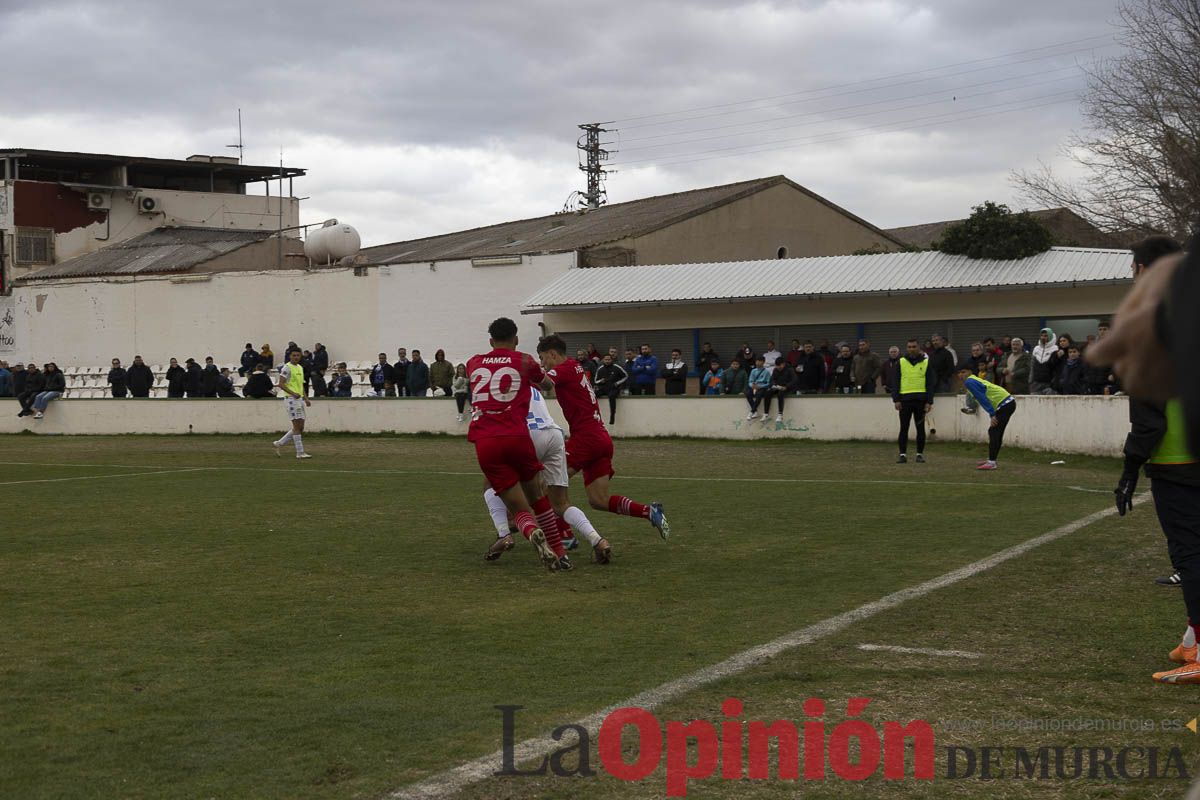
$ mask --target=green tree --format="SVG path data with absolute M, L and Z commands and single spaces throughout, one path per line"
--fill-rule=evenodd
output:
M 975 207 L 969 218 L 948 228 L 940 242 L 935 243 L 936 249 L 946 253 L 966 255 L 971 258 L 1005 260 L 1025 258 L 1049 250 L 1052 245 L 1052 234 L 1044 225 L 1027 212 L 1014 213 L 1005 205 L 989 201 Z

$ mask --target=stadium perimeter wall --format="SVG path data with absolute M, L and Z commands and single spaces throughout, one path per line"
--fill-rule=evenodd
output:
M 616 437 L 684 436 L 733 440 L 789 438 L 830 441 L 843 440 L 894 441 L 898 428 L 897 414 L 886 396 L 821 396 L 790 399 L 783 423 L 746 422 L 747 405 L 741 398 L 621 398 L 617 424 L 610 429 Z M 52 402 L 45 419 L 18 418 L 16 400 L 0 400 L 0 433 L 17 433 L 27 430 L 42 434 L 149 434 L 280 433 L 288 427 L 281 400 L 207 399 L 69 399 Z M 1129 427 L 1127 397 L 1061 397 L 1021 396 L 1006 435 L 1006 444 L 1043 451 L 1108 456 L 1119 455 Z M 359 399 L 315 400 L 308 413 L 308 431 L 315 434 L 313 450 L 322 431 L 373 433 L 384 432 L 466 435 L 467 424 L 457 422 L 454 402 L 445 398 L 421 399 Z M 939 395 L 929 420 L 933 441 L 986 442 L 988 416 L 960 414 L 961 397 Z M 561 410 L 551 400 L 552 412 L 562 421 Z

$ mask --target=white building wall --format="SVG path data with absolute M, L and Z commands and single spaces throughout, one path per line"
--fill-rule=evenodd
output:
M 625 398 L 620 402 L 618 424 L 612 427 L 613 436 L 681 436 L 733 440 L 777 438 L 824 440 L 873 440 L 893 443 L 898 429 L 897 415 L 888 397 L 824 396 L 789 400 L 785 423 L 745 422 L 746 404 L 741 398 Z M 44 421 L 17 417 L 15 400 L 0 401 L 0 434 L 29 430 L 48 434 L 201 433 L 277 433 L 287 427 L 281 401 L 213 400 L 66 399 L 52 403 Z M 1006 435 L 1006 444 L 1059 454 L 1119 455 L 1129 426 L 1126 397 L 1057 397 L 1021 396 Z M 317 399 L 309 410 L 306 434 L 312 432 L 311 448 L 317 450 L 321 431 L 426 433 L 466 434 L 467 424 L 457 422 L 455 405 L 450 399 Z M 981 442 L 980 457 L 986 456 L 987 416 L 960 414 L 958 397 L 939 396 L 928 422 L 931 433 L 927 450 L 933 455 L 940 441 Z M 552 412 L 561 420 L 561 410 L 551 401 Z
M 118 356 L 128 363 L 138 353 L 150 364 L 166 364 L 170 357 L 202 359 L 212 354 L 218 363 L 236 363 L 245 343 L 270 344 L 279 357 L 290 339 L 309 349 L 318 340 L 326 345 L 334 359 L 371 361 L 381 345 L 376 310 L 376 272 L 360 277 L 351 269 L 337 269 L 220 273 L 203 282 L 174 282 L 168 278 L 75 281 L 17 287 L 11 299 L 19 348 L 13 355 L 20 360 L 55 361 L 62 367 L 103 365 Z
M 458 363 L 488 348 L 487 326 L 498 317 L 507 316 L 517 322 L 523 347 L 531 353 L 540 334 L 541 315 L 521 315 L 522 304 L 535 292 L 574 266 L 575 253 L 523 256 L 521 265 L 474 267 L 469 260 L 378 266 L 378 309 L 380 334 L 389 357 L 394 358 L 397 346 L 420 349 L 425 360 L 430 362 L 437 348 L 445 349 L 448 359 Z
M 141 189 L 134 192 L 113 191 L 111 195 L 112 207 L 105 222 L 99 222 L 55 236 L 55 257 L 57 262 L 98 250 L 115 243 L 166 225 L 248 230 L 277 230 L 280 226 L 280 198 L 273 196 L 249 195 L 149 189 Z M 299 199 L 283 198 L 282 227 L 299 226 Z M 146 195 L 159 200 L 160 213 L 145 214 L 138 212 L 137 202 Z

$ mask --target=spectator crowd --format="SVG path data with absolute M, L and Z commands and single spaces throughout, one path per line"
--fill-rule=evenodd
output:
M 893 393 L 900 379 L 901 346 L 893 345 L 882 355 L 866 339 L 851 343 L 792 339 L 790 350 L 782 353 L 771 340 L 759 353 L 748 341 L 726 360 L 707 341 L 694 361 L 686 360 L 678 347 L 661 361 L 648 343 L 622 353 L 614 346 L 601 353 L 594 344 L 576 351 L 576 358 L 589 375 L 598 397 L 606 404 L 610 423 L 615 423 L 618 397 L 657 395 L 660 385 L 667 396 L 686 395 L 690 375 L 698 379 L 695 391 L 702 396 L 742 396 L 749 406 L 749 418 L 768 415 L 773 407 L 781 420 L 787 398 L 800 395 Z M 1016 335 L 975 341 L 961 355 L 944 335 L 935 333 L 923 342 L 936 392 L 957 391 L 960 367 L 1015 394 L 1114 394 L 1120 390 L 1111 370 L 1084 362 L 1086 348 L 1108 334 L 1108 323 L 1100 323 L 1098 332 L 1081 341 L 1044 327 L 1032 347 Z M 278 396 L 275 381 L 276 354 L 268 343 L 257 348 L 247 342 L 236 371 L 217 365 L 211 355 L 202 364 L 189 357 L 181 364 L 173 357 L 160 377 L 138 354 L 127 368 L 119 358 L 112 359 L 106 381 L 112 397 L 149 398 L 157 387 L 173 398 L 232 398 L 264 398 Z M 464 364 L 452 364 L 440 348 L 428 362 L 419 350 L 400 347 L 393 361 L 383 352 L 372 365 L 359 364 L 373 397 L 453 397 L 461 420 L 469 403 L 469 386 Z M 22 415 L 42 416 L 48 403 L 67 392 L 66 378 L 54 363 L 9 365 L 0 360 L 0 395 L 19 398 Z M 288 363 L 293 352 L 300 352 L 306 392 L 318 397 L 352 397 L 357 382 L 346 362 L 332 362 L 327 348 L 318 342 L 309 351 L 290 341 L 277 362 Z

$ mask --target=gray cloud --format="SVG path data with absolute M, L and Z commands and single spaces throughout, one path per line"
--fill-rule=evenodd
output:
M 10 71 L 0 123 L 0 144 L 183 157 L 193 152 L 220 152 L 235 139 L 236 108 L 244 109 L 249 161 L 275 162 L 282 145 L 288 162 L 311 170 L 296 188 L 305 196 L 305 221 L 332 215 L 355 223 L 372 244 L 555 211 L 583 179 L 575 167 L 577 122 L 621 118 L 624 168 L 608 182 L 612 201 L 782 172 L 882 226 L 957 216 L 981 199 L 1013 200 L 1007 172 L 1047 159 L 1080 118 L 1074 101 L 1031 109 L 1035 98 L 1083 85 L 1068 68 L 1112 48 L 1014 64 L 1019 58 L 960 67 L 961 76 L 865 91 L 903 78 L 716 110 L 735 113 L 666 126 L 631 117 L 818 89 L 1109 33 L 1116 0 L 968 3 L 957 0 L 836 0 L 786 3 L 614 2 L 600 7 L 532 0 L 498 3 L 430 2 L 328 4 L 323 2 L 174 4 L 115 0 L 105 3 L 0 0 L 0 48 Z M 760 125 L 683 135 L 724 138 L 637 151 L 632 138 L 752 121 Z M 913 130 L 860 136 L 866 126 L 903 127 L 902 120 L 986 112 L 1008 102 L 1006 114 L 968 121 L 928 122 Z M 774 139 L 790 140 L 768 152 L 746 152 Z M 740 145 L 746 150 L 700 153 Z

